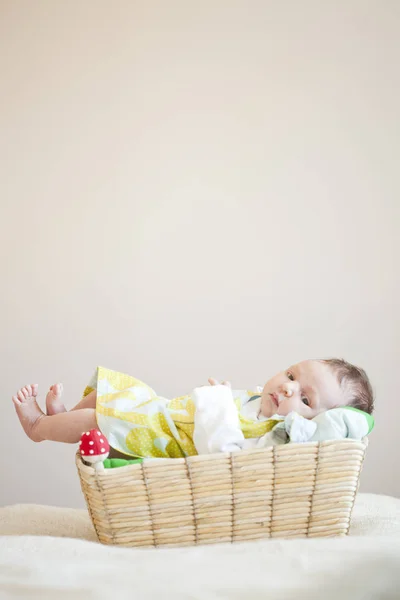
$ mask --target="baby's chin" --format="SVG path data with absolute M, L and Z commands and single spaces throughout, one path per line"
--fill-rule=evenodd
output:
M 265 393 L 262 397 L 260 408 L 261 414 L 265 417 L 269 418 L 275 414 L 277 414 L 277 408 L 273 402 L 273 401 L 269 394 Z

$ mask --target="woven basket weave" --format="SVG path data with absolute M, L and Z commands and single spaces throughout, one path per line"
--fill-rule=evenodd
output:
M 82 488 L 93 524 L 100 543 L 122 546 L 161 547 L 243 541 L 272 537 L 318 537 L 347 535 L 367 442 L 344 440 L 317 443 L 291 444 L 259 450 L 242 451 L 237 453 L 194 456 L 183 459 L 156 459 L 113 469 L 98 471 L 84 463 L 78 453 L 76 461 Z

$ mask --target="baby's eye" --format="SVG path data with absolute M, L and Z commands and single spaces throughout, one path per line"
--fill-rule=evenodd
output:
M 307 406 L 311 405 L 310 404 L 309 401 L 307 397 L 302 397 L 302 399 L 301 399 L 303 403 Z
M 292 373 L 289 371 L 288 370 L 287 375 L 288 379 L 292 381 L 294 381 L 294 377 Z

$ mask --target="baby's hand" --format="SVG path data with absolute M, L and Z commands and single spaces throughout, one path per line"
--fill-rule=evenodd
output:
M 213 378 L 209 378 L 208 381 L 211 386 L 220 385 L 224 385 L 230 388 L 231 388 L 231 383 L 227 381 L 224 381 L 221 383 L 215 379 Z

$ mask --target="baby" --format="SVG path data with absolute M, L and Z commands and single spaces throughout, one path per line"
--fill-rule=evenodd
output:
M 38 387 L 36 383 L 23 387 L 12 399 L 22 426 L 27 436 L 35 442 L 46 440 L 77 444 L 83 432 L 93 429 L 100 429 L 107 438 L 113 450 L 128 456 L 155 457 L 180 457 L 199 453 L 194 442 L 195 433 L 196 393 L 169 400 L 156 395 L 150 387 L 133 377 L 105 369 L 99 368 L 90 384 L 86 389 L 82 400 L 68 412 L 61 399 L 62 384 L 52 385 L 46 397 L 46 415 L 36 402 Z M 325 411 L 339 407 L 350 406 L 369 414 L 373 413 L 373 393 L 368 377 L 363 370 L 341 359 L 303 361 L 276 375 L 257 391 L 236 390 L 231 393 L 239 415 L 241 429 L 245 438 L 259 438 L 275 427 L 277 415 L 284 417 L 294 412 L 307 419 L 312 419 Z M 211 386 L 220 385 L 215 379 L 208 379 Z M 224 386 L 230 387 L 229 382 L 223 382 Z

